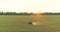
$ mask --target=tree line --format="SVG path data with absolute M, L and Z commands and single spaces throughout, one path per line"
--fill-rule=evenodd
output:
M 42 14 L 45 15 L 60 15 L 60 13 L 54 13 L 48 12 L 50 13 L 46 12 Z
M 5 12 L 0 12 L 0 15 L 32 15 L 32 13 L 26 13 L 28 12 L 21 13 L 23 12 L 18 13 L 14 12 L 7 12 L 3 13 Z
M 25 12 L 24 13 L 22 12 L 18 13 L 14 12 L 9 12 L 3 13 L 5 12 L 0 12 L 0 15 L 33 15 L 33 13 L 29 13 Z M 40 13 L 43 15 L 60 15 L 60 13 L 53 13 L 49 12 L 51 13 L 46 12 L 44 13 Z

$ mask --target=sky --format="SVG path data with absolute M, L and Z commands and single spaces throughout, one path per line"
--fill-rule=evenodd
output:
M 23 12 L 36 12 L 34 13 L 39 12 L 60 12 L 60 0 L 0 0 L 0 11 L 3 12 L 18 12 L 16 13 Z

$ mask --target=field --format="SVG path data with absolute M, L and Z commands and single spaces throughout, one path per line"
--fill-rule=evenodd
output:
M 35 26 L 31 24 L 28 24 L 28 22 L 36 21 L 38 20 L 33 20 L 35 19 L 31 16 L 6 16 L 2 15 L 1 17 L 0 15 L 0 32 L 60 32 L 60 15 L 44 15 L 39 18 L 39 20 L 41 23 L 41 25 L 35 25 Z

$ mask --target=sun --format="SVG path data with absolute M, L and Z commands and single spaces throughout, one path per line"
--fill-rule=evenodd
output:
M 43 13 L 38 12 L 37 13 L 33 13 L 33 17 L 32 17 L 34 21 L 41 22 L 39 20 L 42 14 Z
M 42 15 L 42 13 L 38 12 L 37 13 L 33 13 L 33 15 L 34 17 L 38 17 Z

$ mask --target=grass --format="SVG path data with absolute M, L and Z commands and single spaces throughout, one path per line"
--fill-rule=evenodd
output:
M 33 16 L 6 16 L 2 15 L 1 17 L 0 15 L 0 32 L 60 32 L 60 15 L 44 15 L 39 18 L 39 21 L 43 24 L 41 25 L 34 26 L 29 24 L 28 23 L 28 22 L 33 21 L 38 21 L 36 19 L 34 20 L 35 19 L 31 17 Z

